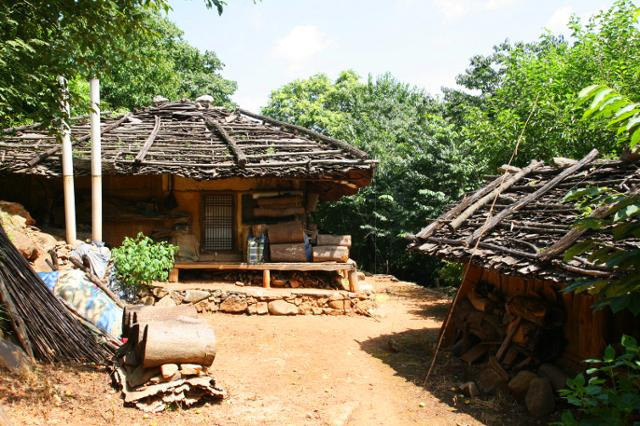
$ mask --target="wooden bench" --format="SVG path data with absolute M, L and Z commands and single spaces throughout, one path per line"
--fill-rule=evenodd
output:
M 263 271 L 263 288 L 270 288 L 270 273 L 272 270 L 277 271 L 336 271 L 342 273 L 345 277 L 349 279 L 350 291 L 354 292 L 358 292 L 358 281 L 356 267 L 353 263 L 323 262 L 321 263 L 261 263 L 257 264 L 239 263 L 234 263 L 195 261 L 197 262 L 176 262 L 169 275 L 169 282 L 178 282 L 179 278 L 179 271 L 189 269 L 230 270 L 244 270 Z

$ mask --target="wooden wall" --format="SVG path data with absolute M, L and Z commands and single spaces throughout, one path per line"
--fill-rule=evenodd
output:
M 583 294 L 564 293 L 560 291 L 562 285 L 551 281 L 507 275 L 502 274 L 498 271 L 467 264 L 465 268 L 465 278 L 460 287 L 458 301 L 463 299 L 477 283 L 482 281 L 490 283 L 501 290 L 507 297 L 522 294 L 537 295 L 552 301 L 559 301 L 565 309 L 565 319 L 564 332 L 567 342 L 562 358 L 571 368 L 579 365 L 582 360 L 586 358 L 600 357 L 613 332 L 611 325 L 611 315 L 607 310 L 593 311 L 592 306 L 596 300 L 592 295 Z M 444 330 L 445 336 L 449 342 L 453 329 Z

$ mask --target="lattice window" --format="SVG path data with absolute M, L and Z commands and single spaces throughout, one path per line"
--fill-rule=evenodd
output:
M 234 222 L 234 208 L 233 195 L 229 194 L 218 194 L 214 195 L 205 195 L 203 198 L 204 211 L 203 212 L 203 241 L 202 248 L 204 251 L 229 250 L 233 250 Z

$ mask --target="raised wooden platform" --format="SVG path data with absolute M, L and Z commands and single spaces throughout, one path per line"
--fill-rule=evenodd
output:
M 341 273 L 349 280 L 351 292 L 358 292 L 358 283 L 356 267 L 353 263 L 324 262 L 320 263 L 305 262 L 299 263 L 287 263 L 283 262 L 250 264 L 241 262 L 235 263 L 226 262 L 197 261 L 193 262 L 176 262 L 172 270 L 169 275 L 169 281 L 174 283 L 179 281 L 179 271 L 185 269 L 230 270 L 248 270 L 263 271 L 263 288 L 270 288 L 270 271 L 336 271 Z

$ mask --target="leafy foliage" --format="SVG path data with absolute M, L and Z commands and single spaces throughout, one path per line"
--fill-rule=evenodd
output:
M 462 136 L 473 143 L 475 157 L 486 172 L 492 173 L 495 168 L 508 161 L 522 132 L 522 140 L 514 164 L 522 166 L 532 159 L 549 160 L 555 156 L 580 158 L 595 147 L 603 154 L 618 155 L 626 144 L 599 120 L 581 121 L 582 109 L 574 100 L 583 87 L 596 83 L 614 87 L 634 101 L 640 100 L 637 89 L 640 85 L 640 36 L 634 15 L 636 8 L 631 0 L 617 0 L 611 8 L 597 14 L 584 23 L 575 17 L 570 21 L 571 40 L 548 33 L 542 35 L 538 41 L 531 43 L 504 43 L 494 48 L 494 52 L 487 56 L 474 56 L 466 72 L 458 77 L 457 82 L 467 90 L 445 89 L 446 117 L 461 128 Z
M 354 196 L 341 199 L 333 204 L 320 206 L 315 218 L 323 231 L 352 234 L 354 238 L 353 255 L 367 270 L 393 273 L 408 279 L 424 281 L 437 262 L 405 252 L 406 244 L 402 237 L 425 225 L 427 219 L 437 217 L 445 205 L 455 200 L 471 185 L 475 168 L 473 163 L 465 154 L 465 146 L 457 143 L 459 139 L 455 127 L 443 120 L 440 102 L 418 89 L 398 81 L 388 74 L 362 82 L 353 71 L 345 71 L 333 82 L 325 75 L 320 74 L 305 80 L 297 80 L 272 93 L 269 103 L 263 110 L 265 114 L 345 140 L 366 151 L 379 162 L 374 183 Z
M 60 115 L 57 76 L 63 75 L 70 79 L 109 75 L 111 71 L 134 61 L 149 70 L 154 68 L 154 56 L 146 57 L 128 46 L 135 46 L 135 40 L 147 38 L 156 39 L 160 36 L 148 27 L 150 16 L 169 10 L 168 0 L 109 0 L 97 1 L 81 0 L 77 1 L 55 0 L 45 2 L 18 0 L 0 3 L 0 124 L 4 127 L 28 120 L 47 121 Z M 208 7 L 216 7 L 220 14 L 225 0 L 204 0 Z
M 567 426 L 607 424 L 613 426 L 623 426 L 632 424 L 634 417 L 636 425 L 640 414 L 640 347 L 635 339 L 625 335 L 620 342 L 624 352 L 616 355 L 616 350 L 610 345 L 606 347 L 603 358 L 585 360 L 594 366 L 586 370 L 586 374 L 580 373 L 574 378 L 567 381 L 567 388 L 560 391 L 560 395 L 569 403 L 577 408 L 581 415 L 578 421 L 570 411 L 563 412 L 560 424 Z
M 121 246 L 112 250 L 112 254 L 115 261 L 116 273 L 118 280 L 127 286 L 136 287 L 142 285 L 147 285 L 156 280 L 164 281 L 168 278 L 168 274 L 174 263 L 174 257 L 177 252 L 178 247 L 165 242 L 156 242 L 142 233 L 138 233 L 135 238 L 125 237 Z

